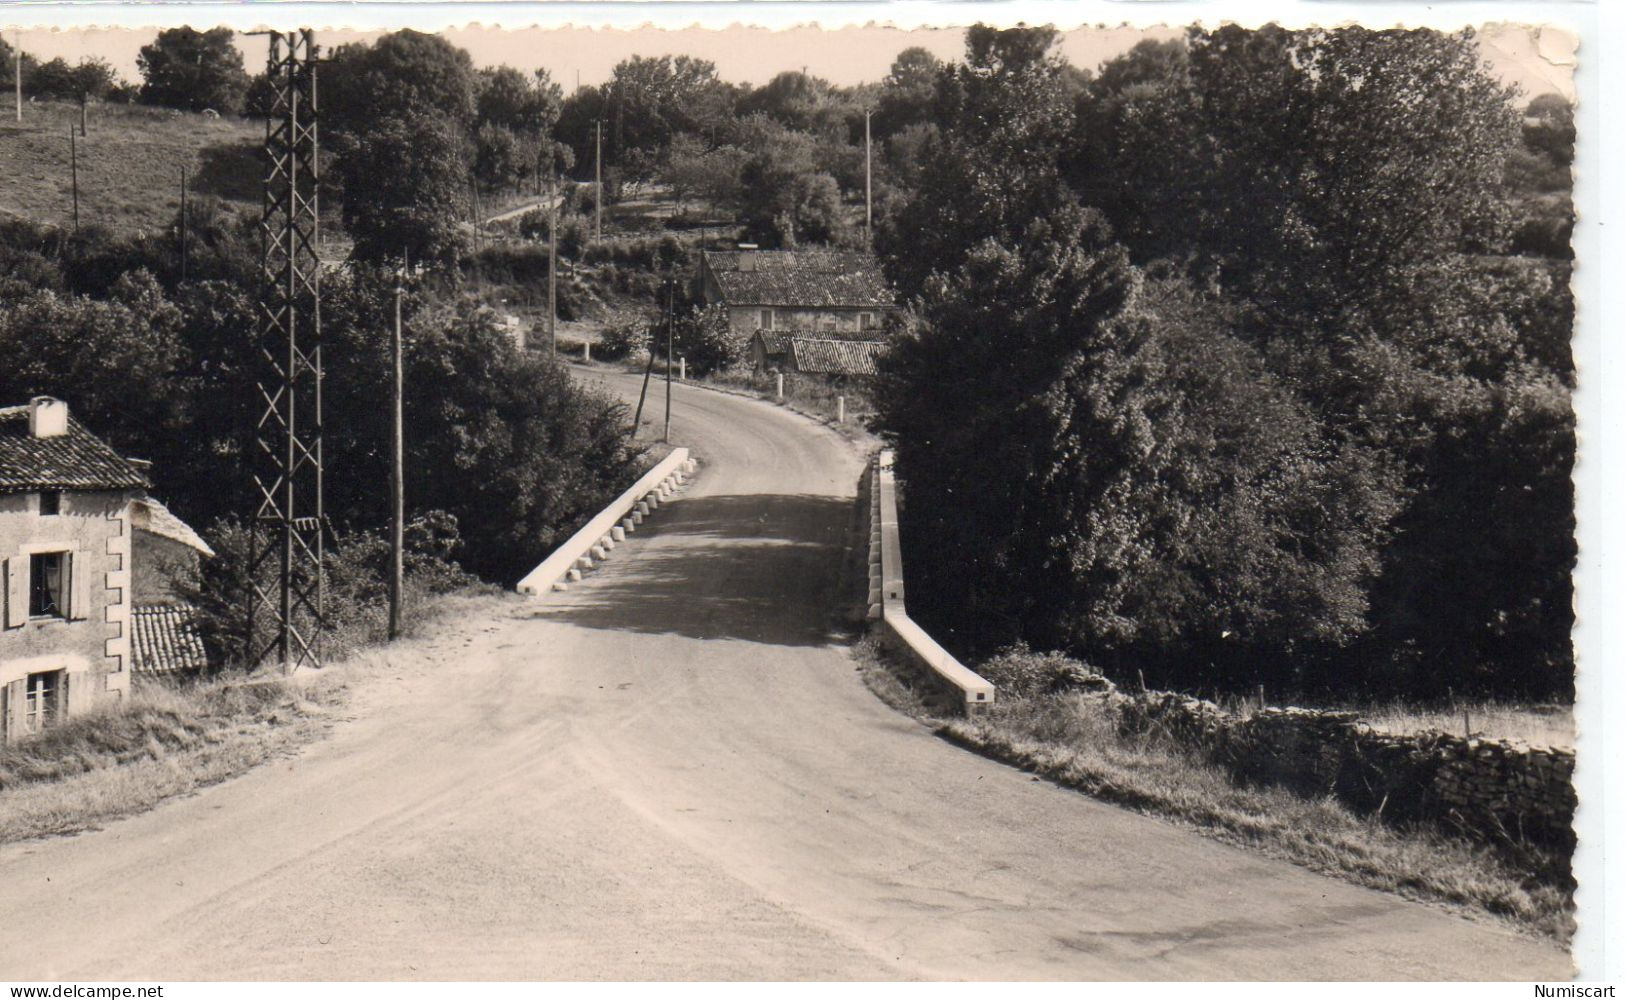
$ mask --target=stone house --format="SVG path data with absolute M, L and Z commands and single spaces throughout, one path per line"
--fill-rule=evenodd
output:
M 123 458 L 69 415 L 67 403 L 42 395 L 25 405 L 0 407 L 0 631 L 0 737 L 11 742 L 128 693 L 132 671 L 131 627 L 133 550 L 138 523 L 153 524 L 155 502 L 145 496 L 150 484 L 140 463 Z
M 727 310 L 730 328 L 740 338 L 750 338 L 757 330 L 843 336 L 878 335 L 888 314 L 895 309 L 895 299 L 873 255 L 860 252 L 817 250 L 768 251 L 745 249 L 734 251 L 704 251 L 701 256 L 697 293 L 704 305 L 720 305 Z

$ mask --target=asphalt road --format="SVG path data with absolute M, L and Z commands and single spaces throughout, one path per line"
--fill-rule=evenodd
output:
M 358 684 L 354 719 L 300 755 L 91 834 L 0 848 L 0 979 L 890 979 L 1517 979 L 1565 977 L 1568 960 L 1558 949 L 1499 927 L 1331 880 L 1060 789 L 941 742 L 865 690 L 840 639 L 845 551 L 860 457 L 836 435 L 768 405 L 684 387 L 677 394 L 676 436 L 696 443 L 708 462 L 691 491 L 665 507 L 582 586 L 452 623 L 400 668 Z

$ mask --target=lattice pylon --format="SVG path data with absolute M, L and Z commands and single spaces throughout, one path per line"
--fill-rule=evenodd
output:
M 323 500 L 321 385 L 320 262 L 316 252 L 318 229 L 318 162 L 315 42 L 309 28 L 294 32 L 269 34 L 268 75 L 274 97 L 266 119 L 264 197 L 261 224 L 262 258 L 257 339 L 263 412 L 257 426 L 254 457 L 258 504 L 253 524 L 249 659 L 256 664 L 273 658 L 287 669 L 320 665 L 320 629 L 323 616 L 323 564 L 326 521 Z

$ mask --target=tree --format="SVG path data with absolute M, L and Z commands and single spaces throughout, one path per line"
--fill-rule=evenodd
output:
M 844 137 L 846 109 L 842 106 L 835 90 L 828 81 L 799 71 L 786 71 L 778 74 L 766 84 L 742 96 L 738 103 L 738 113 L 742 115 L 761 114 L 792 130 L 820 135 L 835 135 Z
M 476 103 L 477 119 L 481 125 L 501 126 L 530 144 L 538 143 L 549 134 L 559 116 L 562 97 L 562 89 L 552 81 L 546 69 L 538 69 L 530 77 L 508 66 L 480 70 L 476 81 L 477 91 Z
M 75 98 L 75 85 L 73 69 L 64 59 L 57 57 L 37 66 L 25 81 L 25 89 L 31 96 L 63 100 Z
M 384 35 L 371 44 L 355 43 L 340 46 L 321 70 L 321 102 L 324 136 L 342 140 L 368 131 L 382 118 L 404 114 L 436 113 L 460 129 L 469 130 L 476 118 L 476 74 L 469 53 L 436 35 L 405 29 Z
M 594 98 L 584 98 L 571 118 L 571 141 L 577 151 L 577 163 L 593 163 L 593 121 L 603 120 L 606 164 L 613 162 L 628 180 L 643 181 L 652 177 L 663 160 L 666 149 L 676 134 L 715 132 L 719 119 L 731 110 L 731 90 L 717 78 L 714 63 L 686 56 L 633 57 L 617 64 L 610 79 Z M 561 139 L 565 123 L 561 114 Z
M 930 119 L 939 79 L 945 68 L 944 64 L 924 48 L 911 47 L 899 53 L 882 83 L 880 95 L 872 122 L 872 135 L 876 141 L 882 141 L 908 127 L 926 124 Z
M 1060 82 L 1062 60 L 1050 52 L 1058 35 L 1050 28 L 994 29 L 978 24 L 967 30 L 967 60 L 941 75 L 936 110 L 941 129 L 939 139 L 930 143 L 927 164 L 916 192 L 898 212 L 877 229 L 877 247 L 893 283 L 906 296 L 920 292 L 932 271 L 948 272 L 959 266 L 968 251 L 986 237 L 1014 241 L 1031 220 L 1043 218 L 1070 197 L 1061 179 L 1059 162 L 1069 138 L 1073 113 L 1070 100 Z
M 1576 136 L 1573 106 L 1559 94 L 1547 93 L 1538 96 L 1531 100 L 1526 110 L 1522 131 L 1523 142 L 1530 150 L 1545 155 L 1555 167 L 1566 168 L 1572 166 Z
M 1373 306 L 1405 290 L 1404 268 L 1439 255 L 1496 248 L 1504 239 L 1508 221 L 1501 180 L 1516 128 L 1509 91 L 1486 72 L 1471 34 L 1353 28 L 1292 32 L 1273 26 L 1253 31 L 1231 26 L 1189 34 L 1187 66 L 1172 52 L 1135 51 L 1128 66 L 1108 65 L 1100 75 L 1103 85 L 1115 80 L 1123 89 L 1101 91 L 1121 103 L 1114 113 L 1090 121 L 1081 138 L 1100 152 L 1085 158 L 1086 173 L 1105 178 L 1115 194 L 1096 199 L 1099 183 L 1077 178 L 1087 200 L 1103 205 L 1139 260 L 1185 253 L 1286 327 Z
M 1020 638 L 1044 648 L 1067 648 L 1109 667 L 1141 666 L 1149 675 L 1181 684 L 1288 674 L 1295 647 L 1345 644 L 1365 628 L 1365 585 L 1375 566 L 1375 543 L 1391 511 L 1379 462 L 1321 436 L 1312 412 L 1272 375 L 1254 350 L 1228 332 L 1224 311 L 1178 284 L 1150 283 L 1135 274 L 1098 214 L 1071 208 L 1056 213 L 1013 245 L 982 241 L 954 274 L 935 274 L 920 299 L 921 312 L 881 364 L 880 427 L 895 447 L 906 496 L 903 537 L 929 623 L 963 651 L 986 652 Z
M 38 291 L 0 310 L 0 349 L 15 360 L 0 374 L 0 398 L 25 399 L 44 393 L 67 399 L 77 418 L 94 428 L 121 452 L 152 457 L 150 434 L 166 434 L 180 426 L 185 410 L 181 374 L 189 368 L 179 333 L 181 312 L 166 300 L 153 277 L 143 270 L 122 275 L 106 300 Z
M 475 136 L 475 152 L 474 175 L 485 187 L 493 189 L 511 189 L 517 187 L 536 165 L 532 150 L 508 127 L 488 123 L 480 125 Z
M 1300 387 L 1327 436 L 1376 452 L 1402 479 L 1394 494 L 1403 504 L 1371 591 L 1373 629 L 1341 667 L 1349 674 L 1425 694 L 1479 683 L 1561 694 L 1568 684 L 1568 573 L 1572 563 L 1572 499 L 1566 479 L 1574 445 L 1567 412 L 1568 294 L 1561 270 L 1503 260 L 1511 215 L 1506 180 L 1520 153 L 1515 96 L 1485 69 L 1471 33 L 1361 29 L 1289 31 L 1274 26 L 1252 31 L 1232 27 L 1190 33 L 1184 49 L 1142 47 L 1106 67 L 1084 101 L 1069 177 L 1082 198 L 1106 211 L 1137 261 L 1170 260 L 1199 282 L 1210 283 L 1238 308 L 1236 328 L 1281 378 Z M 1562 154 L 1562 102 L 1546 101 L 1524 125 Z M 1537 243 L 1562 255 L 1566 234 Z
M 141 48 L 137 61 L 143 80 L 140 99 L 146 103 L 189 110 L 213 109 L 225 113 L 236 113 L 240 108 L 249 83 L 241 55 L 233 43 L 234 31 L 221 26 L 202 33 L 185 26 L 161 31 L 154 42 Z
M 343 215 L 346 227 L 355 238 L 354 257 L 368 261 L 399 260 L 404 252 L 414 262 L 453 261 L 465 242 L 460 227 L 466 213 L 469 179 L 465 135 L 456 122 L 434 111 L 387 116 L 361 135 L 353 150 L 339 164 L 344 177 Z
M 803 133 L 786 132 L 782 141 L 751 156 L 739 170 L 740 198 L 747 236 L 766 247 L 794 247 L 801 244 L 834 242 L 843 229 L 839 186 L 831 176 L 816 170 L 814 142 Z

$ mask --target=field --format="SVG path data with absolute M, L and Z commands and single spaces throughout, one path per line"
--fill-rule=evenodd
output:
M 77 145 L 80 225 L 101 226 L 122 234 L 162 231 L 172 224 L 179 207 L 181 171 L 189 172 L 191 190 L 242 204 L 259 205 L 259 151 L 264 135 L 264 124 L 231 116 L 217 118 L 138 105 L 94 104 L 88 111 L 88 136 L 77 137 L 78 104 L 63 102 L 25 103 L 20 126 L 9 109 L 0 119 L 0 213 L 70 227 L 73 221 L 70 127 Z

